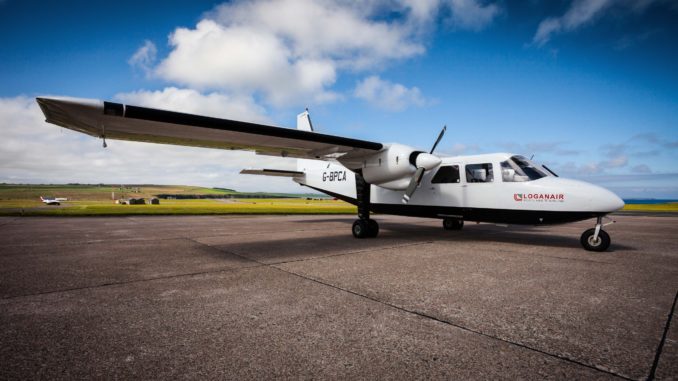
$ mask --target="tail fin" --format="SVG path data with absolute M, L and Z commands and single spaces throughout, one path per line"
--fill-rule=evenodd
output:
M 307 108 L 305 111 L 297 115 L 297 129 L 300 130 L 314 132 L 313 128 L 308 110 Z

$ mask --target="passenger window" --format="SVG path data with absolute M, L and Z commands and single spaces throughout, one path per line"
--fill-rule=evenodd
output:
M 468 183 L 484 183 L 493 181 L 493 171 L 491 163 L 485 163 L 481 164 L 470 164 L 465 166 L 466 174 L 466 179 Z
M 431 183 L 437 184 L 442 183 L 460 183 L 459 165 L 449 165 L 447 166 L 441 166 L 431 181 Z

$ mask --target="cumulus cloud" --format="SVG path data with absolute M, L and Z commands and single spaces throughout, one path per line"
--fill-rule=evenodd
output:
M 135 68 L 142 70 L 145 74 L 150 74 L 152 67 L 156 60 L 157 52 L 157 48 L 153 42 L 146 40 L 142 46 L 132 55 L 128 61 L 128 64 Z
M 182 89 L 174 87 L 169 87 L 162 90 L 152 91 L 143 90 L 117 94 L 114 98 L 123 103 L 195 114 L 230 119 L 270 124 L 272 122 L 265 116 L 265 109 L 248 96 L 231 96 L 223 93 L 215 92 L 204 94 L 192 89 Z
M 628 163 L 628 156 L 626 155 L 617 155 L 613 157 L 600 163 L 599 167 L 614 169 L 614 168 L 618 168 L 625 167 Z
M 567 142 L 559 141 L 533 141 L 525 143 L 507 142 L 503 142 L 498 144 L 501 148 L 513 153 L 526 155 L 539 154 L 548 154 L 552 153 L 561 156 L 573 156 L 578 155 L 582 152 L 579 150 L 569 148 Z
M 348 6 L 345 2 L 298 0 L 276 0 L 278 1 L 237 2 L 219 6 L 192 29 L 179 27 L 170 36 L 171 53 L 160 62 L 155 71 L 161 78 L 200 89 L 222 89 L 239 93 L 260 94 L 271 104 L 283 105 L 336 100 L 339 96 L 328 89 L 336 82 L 338 70 L 360 70 L 374 67 L 389 60 L 408 58 L 424 52 L 424 46 L 413 39 L 404 26 L 398 23 L 372 20 L 356 6 Z
M 497 16 L 501 13 L 501 9 L 498 4 L 494 3 L 486 4 L 473 0 L 449 0 L 448 4 L 451 12 L 450 20 L 455 27 L 465 29 L 477 31 L 485 28 L 492 23 Z
M 572 31 L 592 21 L 603 12 L 606 8 L 612 4 L 612 0 L 574 0 L 564 16 L 548 18 L 544 20 L 540 23 L 536 32 L 533 38 L 533 43 L 539 46 L 543 46 L 551 39 L 552 35 L 562 32 Z
M 370 76 L 359 82 L 356 86 L 354 92 L 355 97 L 365 100 L 379 108 L 392 111 L 401 111 L 412 105 L 417 106 L 422 106 L 426 104 L 426 101 L 417 87 L 408 88 L 400 84 L 384 80 L 376 76 Z
M 12 98 L 0 98 L 0 124 L 3 128 L 3 139 L 0 143 L 0 182 L 53 183 L 77 182 L 84 183 L 146 183 L 218 186 L 247 191 L 270 189 L 293 192 L 304 192 L 308 190 L 286 179 L 239 175 L 241 169 L 251 167 L 265 167 L 294 169 L 294 160 L 263 156 L 257 156 L 252 153 L 121 141 L 108 141 L 108 148 L 104 149 L 98 139 L 45 123 L 44 117 L 33 98 L 16 97 Z M 221 103 L 209 99 L 220 99 L 215 95 L 205 95 L 203 100 L 198 94 L 187 93 L 177 89 L 169 89 L 161 92 L 142 92 L 118 95 L 118 99 L 135 99 L 148 106 L 161 107 L 169 103 L 188 112 L 198 107 L 207 114 L 224 116 L 253 115 L 257 109 L 241 114 L 223 112 Z
M 444 12 L 449 15 L 451 24 L 460 29 L 480 30 L 490 24 L 501 10 L 497 4 L 488 4 L 475 0 L 376 0 L 361 2 L 346 0 L 272 0 L 268 1 L 237 1 L 220 5 L 210 12 L 192 28 L 177 28 L 169 37 L 171 52 L 153 68 L 157 76 L 171 82 L 203 90 L 216 89 L 232 92 L 261 95 L 266 102 L 278 106 L 326 102 L 341 99 L 341 95 L 331 90 L 341 72 L 358 72 L 368 70 L 381 70 L 385 64 L 423 54 L 426 50 L 422 30 L 431 29 L 432 21 Z M 140 48 L 138 62 L 148 62 Z M 401 16 L 383 18 L 385 11 Z
M 562 33 L 571 32 L 595 22 L 599 19 L 605 16 L 605 12 L 614 8 L 630 14 L 640 14 L 656 3 L 669 3 L 660 0 L 573 0 L 568 9 L 562 16 L 546 18 L 540 23 L 534 36 L 532 43 L 537 46 L 542 46 L 551 40 L 553 36 Z M 654 31 L 649 31 L 636 36 L 626 36 L 619 41 L 615 49 L 624 49 L 649 37 Z
M 470 145 L 461 143 L 454 143 L 452 146 L 450 151 L 446 151 L 449 155 L 454 156 L 469 154 L 476 153 L 480 152 L 480 147 L 474 143 Z
M 652 171 L 650 167 L 645 164 L 640 164 L 635 166 L 630 170 L 634 173 L 645 174 L 652 173 Z

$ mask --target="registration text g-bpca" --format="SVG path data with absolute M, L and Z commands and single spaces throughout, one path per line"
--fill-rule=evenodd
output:
M 346 171 L 327 171 L 323 172 L 322 177 L 323 182 L 329 181 L 333 182 L 334 181 L 346 181 Z

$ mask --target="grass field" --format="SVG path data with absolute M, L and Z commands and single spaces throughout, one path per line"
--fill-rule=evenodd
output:
M 237 192 L 226 190 L 209 188 L 188 186 L 158 185 L 134 185 L 130 186 L 110 185 L 46 185 L 2 184 L 0 187 L 0 201 L 5 200 L 39 200 L 40 196 L 61 197 L 76 201 L 103 201 L 112 199 L 112 194 L 117 198 L 129 197 L 140 198 L 149 198 L 157 194 L 190 194 L 203 195 L 220 194 L 229 195 Z
M 160 200 L 160 205 L 117 205 L 112 198 L 112 191 L 116 198 L 150 198 L 158 194 L 193 195 L 223 195 L 227 197 L 237 197 L 240 193 L 227 189 L 219 189 L 185 186 L 136 185 L 123 187 L 116 185 L 15 185 L 1 184 L 0 189 L 0 215 L 11 216 L 91 216 L 114 215 L 182 215 L 231 214 L 355 214 L 356 207 L 341 201 L 327 199 L 319 200 L 308 200 L 300 194 L 298 198 L 273 198 L 278 196 L 289 197 L 289 194 L 270 194 L 272 198 L 256 198 Z M 69 199 L 58 206 L 47 206 L 40 201 L 40 196 L 62 197 Z
M 226 214 L 356 214 L 356 207 L 342 201 L 332 200 L 308 200 L 306 198 L 220 199 L 172 200 L 161 200 L 159 205 L 117 205 L 111 198 L 111 192 L 115 192 L 116 197 L 143 197 L 148 199 L 157 194 L 185 194 L 237 196 L 237 192 L 225 189 L 219 189 L 185 186 L 134 185 L 125 187 L 106 185 L 13 185 L 1 184 L 0 189 L 0 215 L 9 216 L 91 216 L 114 215 L 203 215 Z M 626 204 L 623 211 L 634 212 L 678 212 L 678 203 L 673 202 L 654 204 Z M 47 206 L 39 200 L 39 196 L 64 197 L 70 199 L 59 206 Z
M 668 203 L 652 204 L 626 204 L 623 209 L 623 211 L 627 211 L 650 212 L 678 212 L 678 203 L 674 202 L 666 202 Z
M 346 202 L 335 200 L 276 199 L 275 199 L 232 199 L 228 200 L 162 200 L 160 205 L 118 205 L 108 201 L 82 201 L 66 202 L 59 206 L 50 206 L 44 205 L 40 202 L 32 202 L 0 201 L 0 215 L 49 216 L 90 216 L 113 215 L 203 215 L 226 214 L 356 214 L 356 208 Z

